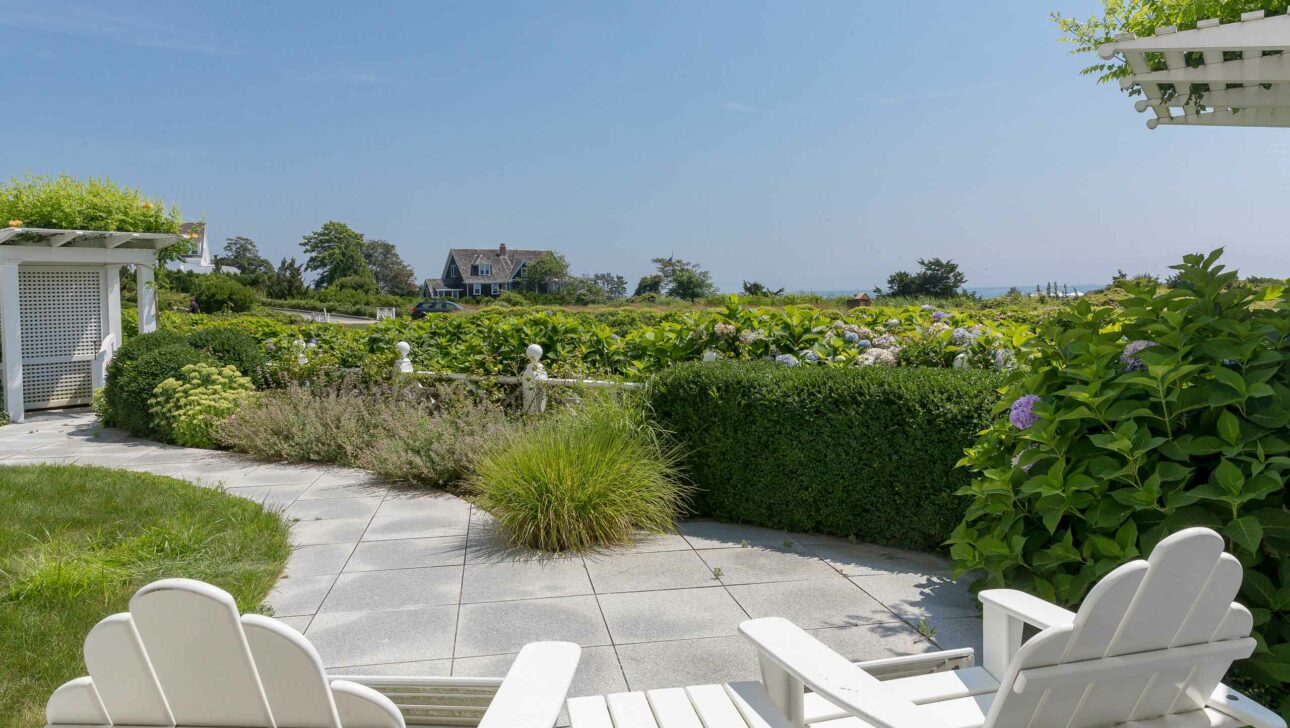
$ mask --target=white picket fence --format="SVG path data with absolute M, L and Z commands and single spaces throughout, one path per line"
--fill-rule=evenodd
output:
M 641 388 L 640 383 L 585 379 L 553 378 L 548 375 L 541 361 L 543 350 L 541 346 L 535 343 L 526 348 L 527 365 L 519 376 L 491 376 L 444 372 L 416 371 L 410 359 L 411 345 L 401 340 L 395 346 L 400 355 L 394 367 L 397 374 L 448 380 L 489 382 L 519 384 L 521 392 L 523 413 L 530 414 L 545 412 L 546 405 L 546 390 L 551 387 L 560 387 L 627 391 Z
M 376 319 L 378 322 L 386 319 L 392 319 L 397 317 L 397 311 L 395 307 L 378 307 L 376 310 Z

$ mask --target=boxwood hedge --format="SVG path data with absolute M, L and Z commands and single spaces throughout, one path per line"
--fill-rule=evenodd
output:
M 694 507 L 702 515 L 777 528 L 852 537 L 861 541 L 927 550 L 939 548 L 961 519 L 966 503 L 953 493 L 969 482 L 968 474 L 954 467 L 980 430 L 987 426 L 1003 377 L 992 371 L 870 367 L 851 369 L 785 366 L 759 362 L 712 362 L 677 365 L 661 374 L 649 390 L 655 420 L 688 449 L 683 463 L 696 488 Z

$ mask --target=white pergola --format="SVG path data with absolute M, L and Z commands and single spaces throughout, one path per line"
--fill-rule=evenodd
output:
M 154 272 L 159 251 L 185 239 L 175 234 L 115 232 L 12 227 L 0 229 L 0 334 L 5 410 L 14 422 L 22 422 L 27 410 L 89 403 L 94 388 L 103 385 L 106 366 L 122 341 L 120 268 L 124 265 L 136 266 L 139 332 L 155 331 L 157 318 Z
M 1120 80 L 1122 90 L 1140 87 L 1143 97 L 1134 104 L 1139 113 L 1151 109 L 1155 114 L 1146 124 L 1153 129 L 1162 125 L 1271 127 L 1290 127 L 1290 46 L 1290 15 L 1265 16 L 1264 10 L 1242 14 L 1240 22 L 1222 23 L 1216 19 L 1201 20 L 1195 29 L 1180 31 L 1168 26 L 1157 28 L 1152 36 L 1141 38 L 1124 33 L 1097 50 L 1106 61 L 1121 55 L 1132 74 Z

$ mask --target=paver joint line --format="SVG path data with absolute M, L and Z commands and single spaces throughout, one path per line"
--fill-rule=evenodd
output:
M 919 618 L 940 629 L 934 641 L 942 647 L 979 646 L 980 628 L 975 604 L 965 589 L 947 579 L 948 565 L 941 557 L 849 542 L 843 539 L 701 520 L 680 524 L 679 534 L 646 538 L 634 546 L 581 555 L 544 556 L 503 544 L 489 525 L 491 517 L 450 493 L 395 487 L 364 471 L 319 464 L 265 464 L 237 454 L 194 450 L 131 439 L 122 433 L 101 431 L 91 413 L 37 415 L 13 434 L 0 427 L 0 467 L 38 462 L 90 462 L 199 481 L 223 480 L 229 492 L 305 518 L 292 524 L 293 541 L 299 543 L 277 588 L 285 622 L 308 633 L 329 666 L 385 670 L 412 669 L 456 672 L 458 663 L 497 672 L 518 647 L 498 636 L 462 632 L 472 614 L 546 614 L 547 634 L 573 629 L 596 655 L 595 680 L 636 690 L 756 676 L 755 658 L 734 630 L 741 619 L 777 614 L 804 621 L 804 627 L 852 659 L 869 659 L 931 647 L 915 630 Z M 454 584 L 417 579 L 451 572 Z M 528 634 L 522 622 L 512 624 L 513 634 Z M 475 639 L 474 648 L 464 649 L 463 638 Z

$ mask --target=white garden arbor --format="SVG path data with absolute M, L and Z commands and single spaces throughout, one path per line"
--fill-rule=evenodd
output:
M 154 276 L 159 251 L 185 239 L 181 234 L 114 232 L 11 227 L 0 229 L 0 368 L 3 372 L 4 408 L 14 422 L 23 422 L 25 411 L 89 403 L 95 387 L 102 385 L 106 365 L 122 341 L 120 268 L 124 265 L 136 266 L 139 332 L 155 331 L 157 316 Z
M 1263 10 L 1242 14 L 1240 22 L 1223 23 L 1216 19 L 1200 20 L 1196 29 L 1180 31 L 1168 26 L 1157 28 L 1152 36 L 1140 38 L 1125 33 L 1097 49 L 1103 60 L 1121 56 L 1132 74 L 1120 80 L 1124 90 L 1140 87 L 1143 97 L 1134 104 L 1139 113 L 1151 109 L 1155 114 L 1146 124 L 1153 129 L 1161 125 L 1200 126 L 1290 127 L 1290 53 L 1290 15 L 1266 16 Z

